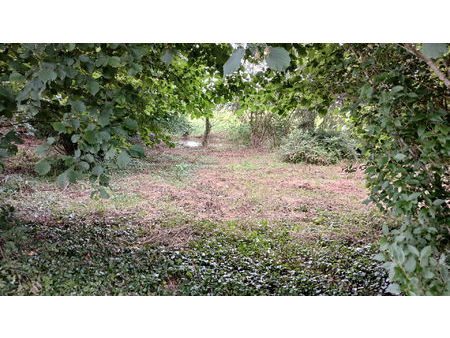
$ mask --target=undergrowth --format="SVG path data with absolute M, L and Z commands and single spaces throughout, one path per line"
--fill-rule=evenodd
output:
M 374 258 L 377 246 L 373 244 L 359 246 L 336 241 L 320 240 L 310 243 L 296 241 L 289 232 L 262 225 L 258 229 L 241 233 L 231 232 L 212 223 L 197 224 L 197 229 L 202 235 L 183 248 L 137 244 L 147 231 L 134 227 L 101 223 L 91 224 L 57 224 L 50 226 L 35 224 L 15 224 L 14 231 L 2 229 L 0 272 L 0 295 L 7 295 L 235 295 L 382 295 L 387 285 L 385 272 Z
M 334 164 L 341 160 L 357 160 L 357 154 L 354 142 L 343 133 L 319 130 L 315 131 L 308 131 L 300 129 L 294 129 L 281 146 L 281 152 L 283 160 L 287 162 L 297 163 L 302 162 L 324 165 Z

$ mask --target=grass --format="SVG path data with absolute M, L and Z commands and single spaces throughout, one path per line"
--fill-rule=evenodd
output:
M 213 143 L 208 149 L 163 148 L 150 150 L 144 159 L 134 160 L 128 169 L 112 172 L 112 196 L 109 200 L 90 199 L 90 185 L 86 181 L 62 190 L 53 183 L 51 177 L 38 178 L 27 169 L 4 175 L 0 193 L 2 203 L 16 206 L 17 225 L 11 229 L 1 229 L 0 294 L 5 295 L 230 295 L 373 295 L 386 293 L 387 278 L 379 263 L 374 260 L 383 222 L 392 222 L 371 208 L 360 203 L 367 195 L 360 173 L 344 174 L 339 166 L 320 166 L 283 163 L 275 153 L 240 149 Z

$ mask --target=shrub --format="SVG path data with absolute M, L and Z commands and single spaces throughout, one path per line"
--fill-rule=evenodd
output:
M 295 163 L 304 162 L 314 164 L 321 164 L 326 165 L 335 163 L 339 160 L 357 160 L 357 154 L 354 141 L 342 133 L 322 130 L 314 131 L 308 131 L 300 129 L 295 129 L 288 136 L 281 147 L 283 161 Z
M 228 130 L 228 136 L 231 141 L 239 144 L 248 145 L 250 144 L 251 134 L 251 130 L 249 125 L 247 124 L 241 124 L 241 123 Z

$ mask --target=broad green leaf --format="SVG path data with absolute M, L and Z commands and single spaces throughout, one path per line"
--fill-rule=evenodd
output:
M 405 270 L 410 273 L 414 271 L 416 267 L 416 258 L 415 258 L 412 256 L 410 256 L 407 260 L 404 266 Z
M 109 57 L 109 65 L 115 68 L 119 67 L 120 65 L 120 58 L 117 56 L 113 56 Z
M 45 175 L 50 171 L 51 167 L 48 161 L 46 160 L 42 160 L 36 164 L 35 167 L 35 171 L 40 175 Z
M 94 158 L 91 154 L 87 154 L 83 155 L 83 158 L 90 163 L 94 163 L 95 159 Z
M 61 132 L 65 132 L 65 126 L 60 122 L 54 122 L 53 124 L 52 122 L 53 129 L 56 131 Z
M 92 95 L 96 95 L 96 94 L 99 90 L 99 83 L 97 81 L 90 79 L 92 80 L 89 80 L 86 86 L 86 87 L 88 90 Z
M 393 283 L 391 284 L 390 284 L 386 290 L 388 292 L 396 295 L 400 294 L 400 289 L 398 284 L 397 283 Z
M 85 170 L 89 170 L 90 167 L 88 163 L 84 161 L 80 161 L 79 165 L 80 165 L 81 168 Z
M 232 54 L 223 66 L 224 77 L 238 70 L 241 64 L 241 61 L 246 51 L 242 48 L 237 48 Z
M 42 144 L 38 146 L 35 149 L 35 153 L 38 155 L 44 155 L 48 152 L 48 148 L 49 149 L 47 144 Z
M 425 130 L 425 126 L 421 125 L 420 127 L 419 125 L 417 132 L 419 137 L 422 137 L 423 133 L 424 135 Z
M 432 252 L 432 248 L 429 246 L 427 246 L 423 248 L 420 253 L 420 259 L 424 259 L 428 258 L 431 254 Z
M 128 154 L 124 149 L 119 155 L 117 158 L 117 162 L 116 160 L 118 166 L 123 169 L 124 168 L 127 166 L 130 161 L 130 158 Z
M 49 68 L 45 68 L 40 71 L 39 70 L 38 76 L 41 81 L 46 82 L 55 80 L 57 76 L 57 73 L 51 69 Z
M 92 173 L 97 176 L 100 176 L 104 171 L 103 167 L 101 165 L 97 164 L 92 170 Z
M 420 254 L 419 253 L 418 249 L 415 247 L 411 245 L 408 245 L 408 247 L 409 251 L 418 257 L 419 257 Z
M 80 139 L 80 135 L 76 134 L 74 134 L 71 136 L 71 140 L 73 143 L 77 143 L 79 140 Z
M 433 205 L 438 206 L 445 203 L 445 201 L 441 199 L 437 199 L 433 201 Z
M 394 86 L 391 91 L 391 93 L 397 93 L 403 90 L 404 88 L 403 86 L 397 85 L 399 86 Z
M 285 48 L 280 47 L 276 47 L 274 48 L 270 48 L 270 50 L 269 54 L 265 59 L 270 69 L 277 71 L 284 71 L 288 68 L 290 63 L 290 59 L 289 52 L 284 49 Z
M 394 155 L 394 159 L 397 161 L 401 161 L 405 159 L 406 157 L 405 155 L 401 153 L 396 153 L 398 154 Z
M 93 145 L 97 143 L 98 142 L 97 138 L 97 134 L 96 131 L 90 130 L 88 131 L 86 131 L 83 137 L 83 139 L 87 141 L 89 144 Z
M 65 171 L 57 177 L 57 182 L 60 187 L 64 189 L 66 186 L 68 182 L 68 176 L 67 171 Z
M 18 82 L 23 81 L 24 77 L 19 73 L 15 72 L 12 72 L 9 78 L 10 81 L 13 81 Z
M 133 145 L 129 150 L 131 156 L 141 158 L 139 157 L 143 157 L 145 154 L 145 149 L 140 145 Z
M 86 107 L 84 103 L 80 100 L 76 100 L 71 103 L 72 109 L 74 112 L 78 113 L 82 113 L 86 111 Z
M 107 112 L 103 112 L 99 117 L 98 121 L 99 125 L 103 127 L 109 124 L 110 122 L 110 114 Z
M 107 65 L 109 60 L 108 56 L 102 55 L 98 57 L 95 63 L 95 64 L 97 67 L 101 66 L 103 67 Z
M 133 119 L 127 118 L 124 122 L 127 129 L 133 131 L 137 130 L 138 126 L 138 125 L 137 121 Z
M 67 171 L 67 177 L 70 183 L 76 183 L 77 181 L 81 176 L 81 174 L 76 171 L 72 168 L 68 170 Z
M 422 51 L 425 56 L 432 59 L 436 59 L 442 57 L 448 50 L 447 43 L 424 43 L 422 46 Z
M 114 157 L 115 153 L 115 150 L 112 146 L 105 154 L 105 159 L 108 160 L 112 159 Z

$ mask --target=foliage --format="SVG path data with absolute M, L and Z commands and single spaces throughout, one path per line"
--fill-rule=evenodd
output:
M 291 245 L 288 234 L 275 232 L 269 227 L 262 226 L 260 230 L 249 232 L 243 237 L 215 230 L 216 225 L 207 223 L 198 228 L 210 235 L 184 249 L 159 246 L 138 245 L 142 229 L 117 225 L 81 224 L 46 226 L 35 224 L 24 225 L 21 239 L 11 236 L 8 240 L 12 243 L 4 249 L 4 257 L 0 261 L 0 289 L 2 295 L 70 295 L 166 295 L 170 294 L 197 295 L 366 295 L 383 294 L 387 286 L 386 275 L 374 257 L 374 246 L 357 247 L 336 242 L 320 241 L 313 246 Z
M 340 160 L 355 160 L 357 157 L 354 142 L 343 133 L 318 130 L 316 131 L 309 131 L 302 129 L 294 129 L 286 139 L 281 147 L 283 161 L 295 163 L 304 162 L 314 164 L 319 164 L 324 165 L 333 164 Z
M 169 61 L 167 54 L 169 47 L 161 44 L 147 45 L 125 44 L 1 44 L 0 49 L 0 66 L 1 70 L 0 95 L 2 99 L 0 113 L 10 126 L 19 125 L 29 128 L 39 137 L 44 138 L 47 142 L 36 149 L 41 158 L 35 169 L 41 175 L 47 175 L 52 168 L 62 163 L 63 167 L 57 179 L 58 184 L 63 188 L 87 175 L 104 196 L 104 186 L 108 186 L 109 178 L 104 172 L 105 161 L 114 162 L 119 168 L 128 164 L 130 156 L 140 156 L 144 150 L 138 145 L 131 145 L 126 139 L 139 133 L 144 142 L 151 144 L 157 140 L 170 141 L 164 134 L 178 118 L 180 112 L 199 116 L 213 107 L 211 93 L 215 93 L 214 84 L 205 82 L 205 78 L 213 79 L 214 75 L 205 64 L 211 61 L 199 55 L 189 63 L 185 58 L 172 56 Z M 13 143 L 20 143 L 20 139 L 12 130 L 1 136 L 0 159 L 13 154 L 17 149 Z M 197 46 L 187 44 L 178 46 L 178 52 L 188 54 Z M 220 44 L 203 48 L 220 49 Z M 204 89 L 209 86 L 209 93 Z
M 325 112 L 332 102 L 338 102 L 350 116 L 354 132 L 359 134 L 367 161 L 367 186 L 371 189 L 370 198 L 381 209 L 394 215 L 403 217 L 404 223 L 400 229 L 390 230 L 387 226 L 383 229 L 386 237 L 382 244 L 385 255 L 379 255 L 378 259 L 387 259 L 385 266 L 393 283 L 390 289 L 393 293 L 402 292 L 412 295 L 440 295 L 449 293 L 448 263 L 447 259 L 449 248 L 448 206 L 449 122 L 448 104 L 449 88 L 444 85 L 429 66 L 403 45 L 391 44 L 366 44 L 322 45 L 306 45 L 305 57 L 297 60 L 304 70 L 290 79 L 298 90 L 302 91 L 306 101 L 320 111 Z M 448 46 L 445 51 L 441 50 L 434 66 L 441 69 L 448 67 Z M 306 77 L 311 81 L 302 81 Z
M 192 127 L 187 117 L 187 116 L 179 114 L 180 115 L 172 115 L 167 118 L 160 123 L 161 129 L 171 134 L 190 134 L 192 130 Z

